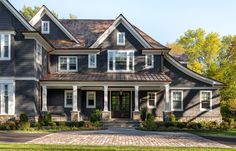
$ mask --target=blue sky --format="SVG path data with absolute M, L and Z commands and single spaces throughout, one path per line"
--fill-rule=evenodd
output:
M 38 6 L 45 5 L 59 14 L 59 18 L 68 18 L 69 13 L 75 14 L 79 19 L 114 19 L 121 13 L 132 23 L 140 28 L 158 41 L 164 44 L 175 41 L 176 39 L 188 29 L 195 29 L 199 27 L 204 28 L 208 32 L 217 32 L 221 35 L 227 35 L 229 34 L 236 35 L 236 0 L 67 0 L 63 1 L 55 0 L 9 0 L 18 10 L 22 8 L 24 4 L 28 6 Z

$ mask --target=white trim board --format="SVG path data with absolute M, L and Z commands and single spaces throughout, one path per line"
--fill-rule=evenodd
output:
M 38 81 L 40 80 L 34 77 L 0 77 L 0 81 L 3 80 L 15 80 L 13 81 L 17 80 L 15 81 L 19 80 L 20 82 L 20 80 L 25 81 Z
M 110 27 L 102 34 L 90 48 L 96 48 L 111 34 L 116 28 L 119 24 L 123 24 L 128 31 L 145 47 L 147 48 L 151 48 L 150 44 L 147 43 L 143 38 L 133 27 L 125 18 L 122 14 L 120 14 Z
M 26 21 L 22 15 L 20 15 L 20 13 L 14 8 L 12 4 L 10 4 L 8 0 L 0 0 L 1 3 L 15 16 L 25 27 L 27 29 L 31 31 L 35 31 L 35 29 Z
M 50 19 L 66 34 L 70 39 L 76 41 L 74 42 L 79 43 L 79 41 L 64 27 L 58 20 L 44 4 L 39 11 L 37 13 L 29 22 L 33 27 L 46 13 Z

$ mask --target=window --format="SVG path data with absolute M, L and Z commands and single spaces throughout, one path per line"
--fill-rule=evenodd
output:
M 0 60 L 10 60 L 11 46 L 11 38 L 10 34 L 1 34 L 0 32 Z
M 145 58 L 146 66 L 145 64 L 146 68 L 153 68 L 154 66 L 154 55 L 146 55 Z
M 42 64 L 42 47 L 37 41 L 35 47 L 36 57 L 36 61 L 40 64 Z
M 123 32 L 118 32 L 117 35 L 117 45 L 125 45 L 125 33 Z
M 96 108 L 96 92 L 87 92 L 87 96 L 86 99 L 87 97 L 86 102 L 86 107 L 89 108 Z
M 123 71 L 125 72 L 130 71 L 134 71 L 134 51 L 115 51 L 111 50 L 113 51 L 108 51 L 108 71 L 117 71 L 121 72 Z
M 154 92 L 148 92 L 147 95 L 147 104 L 148 108 L 155 108 L 156 104 L 156 93 Z
M 200 110 L 211 110 L 212 108 L 212 92 L 210 91 L 201 91 L 200 94 Z
M 97 58 L 96 60 L 97 55 L 95 54 L 89 54 L 88 57 L 88 67 L 91 68 L 96 68 L 97 64 Z
M 171 102 L 172 110 L 175 111 L 182 111 L 183 109 L 183 91 L 172 91 L 171 96 L 172 104 Z
M 65 94 L 64 107 L 69 108 L 73 107 L 72 106 L 73 96 L 73 91 L 71 90 L 65 90 Z
M 75 56 L 60 56 L 59 59 L 59 71 L 60 71 L 64 72 L 62 71 L 70 72 L 77 71 L 78 62 L 77 61 L 77 57 Z
M 7 83 L 0 83 L 0 114 L 3 115 L 10 115 L 14 114 L 14 107 L 15 109 L 13 102 L 13 84 Z
M 50 22 L 48 21 L 42 21 L 41 30 L 42 33 L 45 34 L 49 34 L 50 32 Z

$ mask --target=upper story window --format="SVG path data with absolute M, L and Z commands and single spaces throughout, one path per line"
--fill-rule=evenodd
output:
M 175 111 L 182 111 L 183 109 L 183 91 L 172 91 L 171 94 L 171 98 L 172 110 Z
M 45 34 L 49 34 L 50 32 L 50 22 L 48 21 L 42 21 L 41 29 L 41 33 Z
M 40 64 L 42 64 L 42 47 L 40 43 L 36 42 L 35 49 L 36 57 L 36 61 Z
M 113 50 L 109 50 L 108 53 L 108 71 L 126 72 L 134 71 L 134 51 L 122 50 L 116 50 L 118 51 Z
M 73 95 L 73 91 L 71 90 L 65 90 L 64 103 L 64 107 L 68 108 L 72 107 Z
M 0 60 L 10 60 L 11 46 L 11 35 L 9 34 L 1 34 L 0 32 Z
M 59 71 L 64 72 L 73 72 L 77 71 L 78 65 L 77 57 L 75 56 L 60 56 L 59 59 Z
M 148 108 L 155 108 L 156 104 L 156 93 L 154 92 L 148 92 L 147 95 L 147 104 Z
M 125 45 L 125 32 L 118 32 L 117 35 L 117 45 Z
M 96 68 L 97 66 L 97 55 L 95 54 L 89 54 L 88 57 L 88 67 L 91 68 Z
M 149 54 L 145 56 L 145 67 L 148 68 L 153 68 L 154 66 L 154 56 L 155 55 Z
M 202 111 L 207 110 L 211 110 L 212 108 L 212 91 L 201 91 L 200 94 L 200 110 L 204 110 Z

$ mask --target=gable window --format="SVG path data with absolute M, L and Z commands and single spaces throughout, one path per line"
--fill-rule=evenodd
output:
M 0 60 L 10 60 L 11 46 L 11 38 L 10 34 L 1 34 L 0 32 Z
M 108 71 L 112 71 L 125 72 L 134 71 L 134 51 L 123 50 L 119 50 L 115 51 L 116 50 L 111 50 L 109 51 L 108 52 Z
M 172 91 L 171 94 L 171 100 L 172 104 L 171 102 L 172 110 L 173 111 L 182 111 L 183 109 L 183 91 Z
M 155 108 L 156 104 L 156 93 L 154 92 L 148 92 L 147 95 L 147 104 L 148 108 Z
M 86 99 L 87 97 L 86 102 L 86 108 L 96 108 L 96 92 L 87 92 L 87 96 Z
M 64 72 L 62 71 L 69 72 L 73 72 L 77 71 L 78 61 L 77 62 L 77 57 L 75 56 L 60 56 L 59 59 L 59 71 L 60 71 Z
M 64 107 L 69 108 L 73 107 L 72 106 L 73 96 L 73 91 L 71 90 L 65 90 L 65 96 L 64 103 Z
M 48 21 L 42 21 L 41 30 L 42 33 L 45 34 L 49 34 L 50 32 L 50 22 Z
M 154 66 L 154 55 L 151 55 L 149 54 L 145 56 L 145 62 L 146 66 L 145 64 L 146 68 L 153 68 Z
M 88 57 L 88 67 L 91 68 L 96 68 L 97 66 L 97 55 L 95 54 L 89 54 Z
M 37 41 L 36 43 L 35 48 L 36 57 L 36 61 L 40 64 L 42 64 L 42 48 L 41 43 L 40 45 Z
M 118 32 L 117 35 L 117 45 L 125 45 L 125 32 Z
M 212 108 L 212 91 L 201 91 L 200 94 L 200 110 L 204 110 L 202 111 L 207 110 L 211 110 Z

